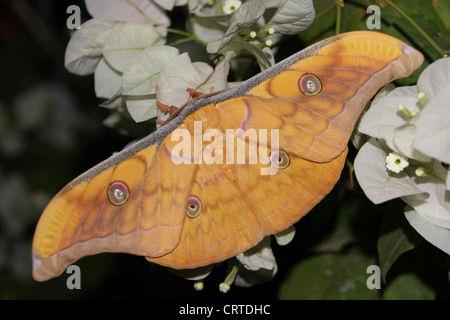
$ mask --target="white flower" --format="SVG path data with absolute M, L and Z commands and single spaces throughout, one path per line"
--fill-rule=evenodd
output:
M 226 14 L 230 14 L 239 8 L 242 4 L 242 2 L 238 0 L 227 0 L 224 5 L 223 8 L 224 13 Z
M 360 149 L 354 163 L 355 173 L 361 187 L 368 198 L 373 202 L 377 204 L 396 198 L 401 198 L 412 210 L 405 210 L 406 217 L 412 226 L 428 241 L 450 255 L 450 191 L 446 189 L 446 182 L 447 170 L 438 160 L 433 160 L 425 166 L 419 166 L 419 175 L 415 174 L 417 170 L 407 169 L 397 175 L 390 175 L 385 167 L 385 160 L 389 151 L 384 151 L 386 147 L 373 138 Z M 433 173 L 427 175 L 428 171 Z
M 247 251 L 236 256 L 236 259 L 241 263 L 244 268 L 240 268 L 234 281 L 235 285 L 242 287 L 249 287 L 272 279 L 277 272 L 278 268 L 271 246 L 271 237 L 267 235 L 259 244 Z
M 409 165 L 409 163 L 406 158 L 399 154 L 394 152 L 391 152 L 386 158 L 386 165 L 387 169 L 393 172 L 398 173 L 400 172 Z
M 417 98 L 422 100 L 421 104 L 426 104 L 423 108 L 418 117 L 416 124 L 417 129 L 414 138 L 414 148 L 427 155 L 442 162 L 450 164 L 450 109 L 449 105 L 450 93 L 450 58 L 446 57 L 438 60 L 427 67 L 418 79 L 417 87 L 419 92 L 424 92 Z
M 400 87 L 389 91 L 385 90 L 373 100 L 370 108 L 365 114 L 358 128 L 360 132 L 372 137 L 368 142 L 361 147 L 354 163 L 356 177 L 367 197 L 376 204 L 400 197 L 407 205 L 405 215 L 410 224 L 428 241 L 450 255 L 450 176 L 447 166 L 450 162 L 450 110 L 448 103 L 450 96 L 450 58 L 443 58 L 434 62 L 423 71 L 419 78 L 416 86 Z M 392 171 L 400 174 L 391 176 L 385 167 Z M 408 168 L 408 162 L 417 169 Z
M 275 238 L 278 245 L 283 246 L 289 244 L 293 239 L 295 235 L 296 231 L 295 225 L 292 225 L 292 226 L 274 235 Z
M 252 248 L 236 256 L 239 261 L 247 270 L 256 271 L 262 269 L 272 270 L 276 270 L 276 261 L 272 251 L 271 244 L 271 237 L 265 237 L 259 244 Z

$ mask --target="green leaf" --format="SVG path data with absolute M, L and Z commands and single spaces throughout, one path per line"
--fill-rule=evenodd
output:
M 407 273 L 398 276 L 390 283 L 384 292 L 382 296 L 384 300 L 431 300 L 435 298 L 435 292 L 424 283 L 418 276 L 413 273 Z
M 433 6 L 434 7 L 437 14 L 439 16 L 446 28 L 450 30 L 450 2 L 447 0 L 435 0 L 431 2 Z
M 380 235 L 377 246 L 378 248 L 379 262 L 383 281 L 386 281 L 386 276 L 391 267 L 394 263 L 403 253 L 416 247 L 420 243 L 422 239 L 410 226 L 404 216 L 401 210 L 393 210 L 385 213 L 381 222 L 380 231 Z
M 450 43 L 447 39 L 450 37 L 450 31 L 444 25 L 430 2 L 414 0 L 396 0 L 394 3 L 434 41 L 444 50 L 448 50 Z M 395 10 L 389 4 L 381 8 L 383 21 L 387 21 L 390 25 L 386 33 L 399 37 L 392 33 L 393 29 L 399 29 L 404 35 L 398 38 L 406 42 L 409 39 L 433 60 L 439 58 L 440 54 L 418 30 L 413 24 Z M 406 34 L 408 39 L 404 38 Z
M 295 34 L 307 28 L 314 20 L 315 16 L 315 12 L 312 0 L 287 0 L 282 3 L 277 11 L 266 26 L 266 30 L 272 27 L 278 33 L 289 35 Z
M 342 10 L 341 33 L 345 32 L 363 29 L 365 26 L 366 18 L 367 16 L 365 10 L 361 10 L 361 7 L 352 3 L 345 2 L 344 10 Z M 369 5 L 365 6 L 366 7 Z
M 363 226 L 356 222 L 358 217 L 363 209 L 361 199 L 354 199 L 350 200 L 347 200 L 340 205 L 339 210 L 335 215 L 335 219 L 332 230 L 316 245 L 313 247 L 314 251 L 326 253 L 338 253 L 346 246 L 357 241 L 357 233 L 356 229 L 362 228 Z
M 300 33 L 299 37 L 306 45 L 310 45 L 318 41 L 323 39 L 334 35 L 336 15 L 335 10 L 336 5 L 334 0 L 322 0 L 318 1 L 314 1 L 315 12 L 316 12 L 314 21 L 308 28 L 305 32 Z M 346 10 L 347 4 L 346 4 L 343 9 Z
M 343 300 L 362 299 L 366 300 L 379 299 L 379 294 L 378 290 L 372 289 L 368 289 L 366 283 L 368 277 L 367 270 L 368 266 L 375 264 L 375 259 L 357 250 L 353 250 L 345 254 L 328 254 L 315 256 L 305 259 L 293 267 L 286 278 L 280 286 L 279 295 L 279 299 L 292 299 L 325 300 L 330 299 Z

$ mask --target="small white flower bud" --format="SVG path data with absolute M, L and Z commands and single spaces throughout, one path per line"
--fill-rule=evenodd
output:
M 433 171 L 432 169 L 421 166 L 415 170 L 415 174 L 420 177 L 426 177 L 430 175 Z
M 417 96 L 419 100 L 420 104 L 422 107 L 426 106 L 426 105 L 428 101 L 426 98 L 424 93 L 423 92 L 419 92 Z
M 194 286 L 195 290 L 200 291 L 202 291 L 204 287 L 204 284 L 202 280 L 198 280 L 200 281 L 196 281 L 194 284 Z
M 403 104 L 399 104 L 397 108 L 400 113 L 407 118 L 411 118 L 412 117 L 411 113 Z
M 230 285 L 227 283 L 224 282 L 219 285 L 219 290 L 224 293 L 227 293 L 230 289 Z

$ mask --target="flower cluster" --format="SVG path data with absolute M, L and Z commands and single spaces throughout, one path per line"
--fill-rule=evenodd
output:
M 313 22 L 315 15 L 312 0 L 215 0 L 120 0 L 112 2 L 108 0 L 85 0 L 86 7 L 93 19 L 87 21 L 73 35 L 67 46 L 65 57 L 65 66 L 71 72 L 78 75 L 94 74 L 96 96 L 105 100 L 100 106 L 111 109 L 111 115 L 105 120 L 105 124 L 113 127 L 125 117 L 140 122 L 155 118 L 162 122 L 170 116 L 161 106 L 181 107 L 192 98 L 192 92 L 203 94 L 224 90 L 230 86 L 227 79 L 232 59 L 241 54 L 246 53 L 254 57 L 263 71 L 274 64 L 273 46 L 284 35 L 293 35 L 305 29 Z M 231 269 L 220 290 L 226 292 L 232 283 L 243 286 L 248 286 L 272 278 L 277 271 L 276 261 L 271 249 L 269 236 L 254 248 L 230 260 Z M 182 53 L 179 44 L 188 41 L 195 41 L 202 45 L 211 58 L 221 56 L 214 68 L 204 62 L 192 62 L 188 52 Z M 185 6 L 190 15 L 186 18 L 191 32 L 169 28 L 171 22 L 167 13 L 175 6 Z M 210 273 L 211 267 L 204 267 L 197 270 L 173 271 L 188 278 L 199 281 Z M 287 244 L 294 236 L 296 230 L 292 227 L 276 236 L 278 245 Z M 184 36 L 172 43 L 167 43 L 168 33 Z M 196 282 L 195 289 L 203 288 L 202 282 Z
M 416 86 L 393 88 L 393 84 L 386 86 L 374 99 L 369 109 L 363 117 L 358 128 L 359 132 L 372 137 L 360 149 L 354 164 L 357 179 L 368 198 L 376 204 L 399 197 L 406 203 L 405 215 L 410 224 L 428 241 L 450 255 L 450 176 L 449 172 L 450 152 L 450 58 L 442 58 L 429 65 L 420 76 Z

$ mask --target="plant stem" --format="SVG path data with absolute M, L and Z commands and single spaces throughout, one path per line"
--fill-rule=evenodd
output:
M 315 20 L 319 19 L 319 18 L 335 8 L 335 4 L 331 4 L 331 5 L 317 14 L 316 13 Z
M 225 13 L 223 11 L 222 1 L 220 0 L 216 0 L 216 13 L 217 15 L 221 15 Z
M 342 7 L 340 3 L 338 2 L 336 2 L 336 18 L 335 35 L 340 34 L 341 29 L 342 11 Z
M 390 0 L 385 0 L 385 2 L 389 5 L 396 11 L 412 25 L 429 43 L 435 50 L 437 50 L 442 57 L 445 57 L 446 55 L 444 51 L 427 33 L 410 17 L 399 7 Z
M 240 266 L 238 262 L 236 261 L 237 262 L 232 262 L 232 267 L 225 279 L 224 282 L 230 284 L 228 285 L 232 285 L 235 279 Z
M 191 34 L 185 31 L 176 29 L 168 28 L 167 29 L 168 32 L 180 35 L 187 37 L 194 37 Z
M 175 44 L 188 41 L 194 41 L 199 43 L 204 46 L 206 46 L 206 43 L 201 40 L 194 35 L 189 33 L 185 31 L 180 30 L 176 29 L 168 28 L 167 29 L 168 32 L 184 36 L 187 39 L 181 39 L 174 42 Z
M 183 39 L 179 39 L 170 43 L 166 44 L 168 46 L 175 46 L 182 43 L 191 41 L 195 41 L 195 39 L 191 38 L 181 38 Z

